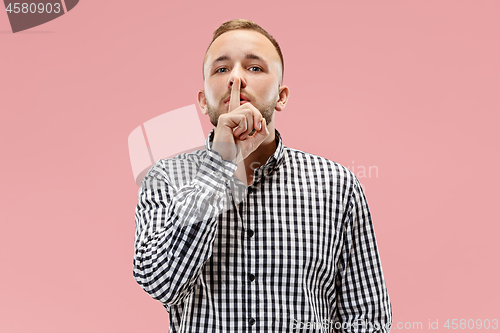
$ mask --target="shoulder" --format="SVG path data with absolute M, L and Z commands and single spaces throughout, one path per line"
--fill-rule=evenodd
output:
M 292 175 L 299 175 L 301 182 L 309 185 L 314 184 L 316 189 L 321 189 L 335 197 L 338 197 L 344 207 L 356 196 L 362 191 L 359 181 L 355 175 L 350 169 L 339 163 L 321 156 L 316 155 L 288 147 L 284 147 L 284 169 Z
M 327 158 L 285 146 L 284 151 L 285 165 L 290 169 L 312 175 L 319 176 L 319 175 L 332 177 L 350 187 L 354 183 L 357 181 L 356 177 L 353 172 L 343 165 Z
M 171 158 L 161 159 L 156 162 L 145 175 L 144 180 L 155 178 L 164 180 L 170 183 L 183 182 L 193 177 L 196 173 L 202 160 L 207 154 L 206 150 L 198 150 L 188 153 L 183 153 Z

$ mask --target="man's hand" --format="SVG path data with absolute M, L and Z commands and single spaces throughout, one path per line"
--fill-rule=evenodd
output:
M 228 113 L 221 114 L 218 119 L 218 124 L 215 131 L 212 149 L 216 151 L 221 155 L 223 159 L 231 160 L 237 163 L 241 162 L 260 146 L 269 134 L 265 121 L 260 112 L 249 102 L 240 105 L 240 80 L 235 77 L 231 90 Z M 251 136 L 249 135 L 255 128 L 255 133 Z

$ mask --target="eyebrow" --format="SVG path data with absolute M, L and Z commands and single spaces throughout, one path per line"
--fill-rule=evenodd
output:
M 246 54 L 245 57 L 245 59 L 250 59 L 263 61 L 265 60 L 260 57 L 254 54 Z
M 230 60 L 231 60 L 229 56 L 227 55 L 223 55 L 219 57 L 212 62 L 211 67 L 213 67 L 216 63 L 225 61 Z M 251 53 L 249 54 L 245 54 L 245 59 L 259 60 L 260 61 L 266 62 L 265 60 L 257 55 Z

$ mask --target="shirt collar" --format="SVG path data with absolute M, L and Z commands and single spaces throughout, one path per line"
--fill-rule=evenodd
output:
M 269 157 L 263 168 L 263 169 L 269 170 L 265 172 L 270 173 L 278 169 L 283 162 L 284 158 L 284 147 L 281 135 L 277 129 L 275 129 L 275 133 L 276 149 L 273 155 Z M 213 138 L 215 129 L 212 129 L 209 134 L 205 142 L 205 147 L 207 150 L 212 148 Z

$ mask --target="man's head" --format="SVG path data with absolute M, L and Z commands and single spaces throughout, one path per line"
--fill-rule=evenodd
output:
M 220 36 L 226 32 L 235 30 L 242 29 L 252 30 L 258 32 L 266 37 L 273 45 L 277 53 L 280 58 L 281 67 L 280 72 L 280 84 L 282 84 L 284 72 L 284 61 L 280 46 L 276 40 L 265 30 L 257 24 L 251 21 L 243 19 L 235 19 L 230 21 L 224 22 L 218 29 L 213 32 L 213 38 L 206 51 L 203 63 L 203 77 L 205 80 L 205 64 L 207 56 L 208 51 L 213 42 Z
M 209 115 L 213 125 L 216 126 L 219 115 L 228 111 L 228 103 L 233 81 L 237 78 L 241 82 L 240 89 L 241 104 L 248 101 L 260 111 L 268 124 L 274 119 L 274 111 L 281 111 L 284 107 L 288 97 L 288 87 L 282 86 L 283 72 L 283 57 L 278 44 L 264 29 L 251 21 L 238 19 L 223 23 L 214 33 L 214 37 L 205 54 L 203 70 L 204 74 L 204 89 L 198 92 L 198 100 L 203 113 Z

